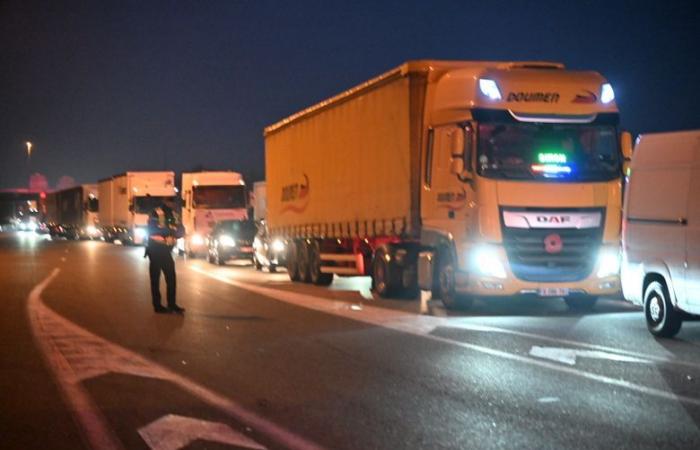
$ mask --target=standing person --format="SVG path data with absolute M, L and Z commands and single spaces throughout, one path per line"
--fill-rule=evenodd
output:
M 146 255 L 150 258 L 149 273 L 153 306 L 156 313 L 167 313 L 171 312 L 182 314 L 186 310 L 176 304 L 176 281 L 175 264 L 172 256 L 172 252 L 176 239 L 183 236 L 183 228 L 173 208 L 172 200 L 164 200 L 161 205 L 155 208 L 150 214 L 148 224 L 148 232 L 149 236 L 146 251 Z M 161 270 L 164 274 L 167 290 L 167 308 L 162 306 L 160 290 L 160 276 Z

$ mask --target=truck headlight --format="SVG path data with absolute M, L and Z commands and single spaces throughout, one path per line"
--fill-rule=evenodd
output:
M 227 235 L 222 235 L 219 237 L 219 241 L 222 246 L 229 247 L 235 247 L 236 244 L 234 239 L 231 236 Z
M 476 248 L 473 252 L 471 260 L 473 270 L 477 273 L 483 276 L 499 278 L 506 278 L 506 273 L 505 268 L 499 254 L 497 247 L 484 245 Z
M 147 238 L 148 234 L 147 229 L 145 228 L 139 227 L 135 229 L 134 234 L 136 238 L 142 239 L 142 240 Z
M 597 276 L 600 278 L 611 276 L 618 275 L 620 270 L 620 252 L 618 247 L 602 247 L 598 255 L 598 267 Z
M 193 234 L 191 238 L 191 244 L 197 246 L 205 245 L 204 244 L 205 242 L 203 237 L 199 234 Z
M 274 239 L 271 244 L 271 247 L 273 251 L 278 253 L 283 251 L 285 250 L 285 246 L 284 242 L 280 239 Z

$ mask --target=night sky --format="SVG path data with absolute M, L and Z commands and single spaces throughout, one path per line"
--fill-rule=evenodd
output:
M 0 1 L 0 188 L 26 186 L 29 171 L 45 173 L 52 187 L 63 174 L 87 183 L 127 170 L 186 170 L 198 167 L 240 170 L 251 181 L 264 178 L 263 127 L 410 59 L 554 60 L 564 62 L 569 68 L 599 70 L 615 87 L 623 126 L 634 133 L 700 128 L 700 8 L 691 1 L 570 2 L 502 1 L 346 1 L 84 1 Z M 28 167 L 24 141 L 34 142 L 34 154 Z

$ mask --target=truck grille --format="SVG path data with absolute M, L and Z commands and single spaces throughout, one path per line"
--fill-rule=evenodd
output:
M 595 265 L 602 238 L 603 227 L 578 229 L 574 228 L 512 228 L 503 226 L 503 242 L 513 274 L 518 278 L 525 281 L 542 282 L 555 282 L 578 281 L 583 280 L 591 274 Z M 561 248 L 553 252 L 546 249 L 545 240 L 555 234 L 561 242 Z

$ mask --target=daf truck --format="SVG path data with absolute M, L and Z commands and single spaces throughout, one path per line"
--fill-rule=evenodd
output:
M 538 62 L 424 61 L 411 61 L 267 127 L 264 131 L 267 187 L 267 217 L 270 234 L 288 242 L 287 267 L 291 280 L 326 285 L 337 275 L 370 275 L 374 291 L 384 297 L 416 295 L 418 289 L 430 291 L 448 307 L 466 307 L 476 298 L 523 296 L 564 298 L 570 307 L 591 307 L 599 296 L 619 294 L 620 232 L 623 169 L 631 153 L 631 136 L 618 130 L 619 116 L 611 84 L 598 72 L 567 70 L 562 63 Z
M 96 184 L 84 184 L 77 186 L 52 192 L 46 194 L 46 221 L 49 225 L 52 235 L 72 239 L 97 239 L 102 235 L 99 231 L 98 208 L 98 190 Z
M 170 171 L 160 171 L 156 172 L 128 172 L 98 181 L 98 192 L 100 201 L 99 220 L 105 240 L 125 244 L 143 245 L 147 240 L 147 231 L 148 217 L 151 211 L 161 204 L 165 198 L 174 200 L 175 196 L 174 173 Z
M 213 229 L 216 223 L 225 220 L 242 220 L 247 218 L 246 186 L 242 174 L 230 171 L 203 171 L 197 172 L 183 173 L 181 190 L 182 204 L 182 222 L 185 228 L 185 239 L 177 244 L 181 250 L 192 256 L 203 256 L 207 254 L 207 244 L 206 239 Z

